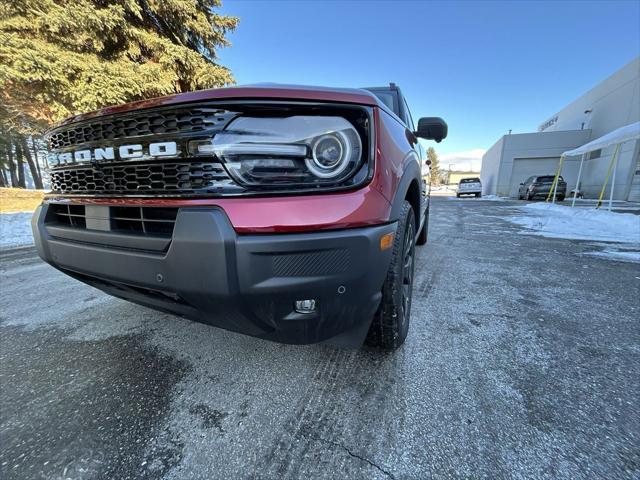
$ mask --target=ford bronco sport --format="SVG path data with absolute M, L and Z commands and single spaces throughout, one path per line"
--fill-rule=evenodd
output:
M 214 89 L 136 102 L 70 118 L 48 132 L 51 190 L 35 213 L 32 224 L 37 249 L 41 258 L 66 274 L 122 299 L 234 331 L 279 342 L 298 344 L 320 342 L 356 346 L 364 342 L 390 350 L 402 345 L 408 333 L 414 266 L 414 245 L 426 243 L 429 213 L 429 186 L 421 178 L 424 151 L 417 137 L 439 141 L 447 136 L 447 125 L 439 118 L 421 118 L 416 129 L 402 92 L 393 84 L 385 88 L 345 89 L 268 85 Z

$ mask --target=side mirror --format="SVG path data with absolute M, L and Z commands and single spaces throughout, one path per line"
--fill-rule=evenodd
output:
M 522 186 L 525 184 L 522 182 L 518 185 Z
M 419 119 L 417 131 L 415 132 L 415 136 L 421 138 L 429 140 L 434 140 L 439 143 L 445 138 L 447 137 L 448 131 L 448 127 L 446 123 L 442 118 L 436 117 L 424 117 Z

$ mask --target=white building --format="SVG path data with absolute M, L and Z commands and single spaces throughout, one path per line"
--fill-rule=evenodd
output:
M 504 135 L 483 155 L 481 173 L 484 194 L 516 197 L 519 183 L 534 175 L 555 175 L 561 153 L 573 149 L 623 126 L 640 121 L 640 56 L 542 123 L 535 133 Z M 614 191 L 614 199 L 621 200 L 640 201 L 640 140 L 626 142 L 620 147 Z M 585 157 L 580 187 L 586 198 L 594 198 L 598 196 L 606 177 L 615 147 L 610 147 L 599 151 L 592 152 Z M 568 184 L 568 190 L 575 188 L 580 157 L 566 157 L 562 173 Z M 609 186 L 605 192 L 608 198 Z

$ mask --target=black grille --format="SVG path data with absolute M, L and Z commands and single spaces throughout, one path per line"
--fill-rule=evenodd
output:
M 55 150 L 94 142 L 152 135 L 191 133 L 220 130 L 236 113 L 214 108 L 202 107 L 179 108 L 173 107 L 171 109 L 153 110 L 145 110 L 135 113 L 124 115 L 102 117 L 95 120 L 56 129 L 48 136 L 50 149 Z
M 146 234 L 154 234 L 168 236 L 172 235 L 178 210 L 177 208 L 137 207 L 110 207 L 111 231 L 130 232 L 134 232 Z
M 54 213 L 55 217 L 52 219 L 53 223 L 79 228 L 86 228 L 85 207 L 84 205 L 53 204 L 52 204 L 49 210 Z
M 167 237 L 171 237 L 179 208 L 167 207 L 98 207 L 108 209 L 108 231 Z M 82 205 L 56 204 L 50 204 L 47 224 L 54 224 L 83 229 L 87 228 L 86 206 Z
M 155 161 L 151 163 L 122 163 L 118 164 L 70 166 L 51 170 L 51 188 L 54 193 L 71 194 L 114 194 L 183 193 L 215 193 L 224 190 L 228 192 L 230 188 L 240 188 L 230 179 L 221 163 L 187 162 L 165 162 Z

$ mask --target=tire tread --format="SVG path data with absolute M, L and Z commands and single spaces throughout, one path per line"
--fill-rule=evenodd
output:
M 409 202 L 405 200 L 401 210 L 393 246 L 391 263 L 382 290 L 382 299 L 371 325 L 365 343 L 369 345 L 387 350 L 394 350 L 403 344 L 407 335 L 408 327 L 401 331 L 402 326 L 399 317 L 400 304 L 402 296 L 398 294 L 401 286 L 404 241 L 408 221 L 415 222 L 412 208 Z

